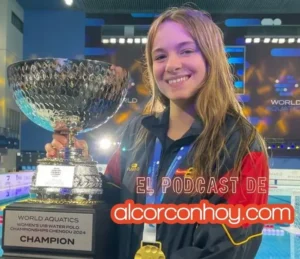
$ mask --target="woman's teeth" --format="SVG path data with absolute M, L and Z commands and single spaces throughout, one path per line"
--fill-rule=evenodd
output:
M 177 79 L 168 80 L 168 82 L 167 80 L 168 84 L 174 84 L 188 80 L 190 78 L 187 76 L 182 77 Z

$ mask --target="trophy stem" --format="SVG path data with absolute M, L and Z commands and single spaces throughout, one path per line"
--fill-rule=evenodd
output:
M 75 147 L 75 144 L 74 139 L 76 138 L 74 138 L 76 134 L 74 130 L 71 129 L 68 135 L 68 148 L 70 148 L 70 149 Z

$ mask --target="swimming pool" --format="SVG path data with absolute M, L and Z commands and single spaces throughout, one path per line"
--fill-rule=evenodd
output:
M 269 231 L 269 233 L 264 234 L 262 244 L 255 259 L 300 259 L 300 237 L 281 230 L 279 226 L 276 225 L 274 229 L 279 231 Z M 291 200 L 291 195 L 269 195 L 269 204 L 290 204 Z

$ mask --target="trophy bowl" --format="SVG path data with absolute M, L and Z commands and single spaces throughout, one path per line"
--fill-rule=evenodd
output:
M 102 191 L 102 182 L 96 166 L 96 162 L 82 156 L 82 150 L 75 149 L 74 140 L 76 134 L 90 131 L 104 124 L 118 111 L 126 97 L 129 81 L 129 75 L 126 70 L 113 68 L 111 64 L 94 60 L 76 60 L 55 58 L 27 60 L 15 63 L 9 66 L 7 70 L 8 83 L 14 98 L 21 111 L 34 123 L 49 131 L 64 134 L 68 137 L 68 146 L 59 151 L 57 158 L 45 158 L 39 160 L 37 169 L 32 179 L 31 192 L 36 194 L 36 202 L 57 202 L 61 203 L 98 201 Z

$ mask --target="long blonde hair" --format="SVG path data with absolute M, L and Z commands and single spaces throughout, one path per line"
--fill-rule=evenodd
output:
M 148 40 L 145 51 L 146 65 L 145 77 L 152 94 L 152 95 L 144 110 L 145 114 L 156 114 L 161 111 L 160 107 L 165 107 L 169 105 L 169 100 L 159 91 L 154 79 L 153 70 L 152 51 L 154 39 L 160 25 L 167 20 L 179 23 L 189 32 L 200 49 L 208 67 L 207 74 L 197 95 L 195 106 L 197 114 L 203 122 L 204 128 L 194 144 L 192 163 L 194 170 L 194 177 L 202 177 L 207 180 L 211 177 L 218 177 L 219 170 L 223 163 L 220 159 L 220 153 L 226 149 L 225 145 L 230 133 L 224 134 L 224 124 L 226 116 L 231 114 L 235 119 L 235 124 L 233 130 L 238 128 L 241 134 L 234 165 L 232 176 L 239 176 L 243 158 L 250 153 L 250 147 L 255 140 L 258 141 L 263 152 L 267 155 L 264 140 L 244 116 L 241 105 L 237 99 L 233 83 L 233 75 L 227 58 L 223 41 L 223 34 L 221 30 L 212 20 L 209 14 L 203 11 L 193 9 L 185 7 L 183 8 L 170 8 L 160 15 L 153 23 L 148 33 Z M 137 136 L 137 143 L 145 141 L 148 133 L 142 126 Z

